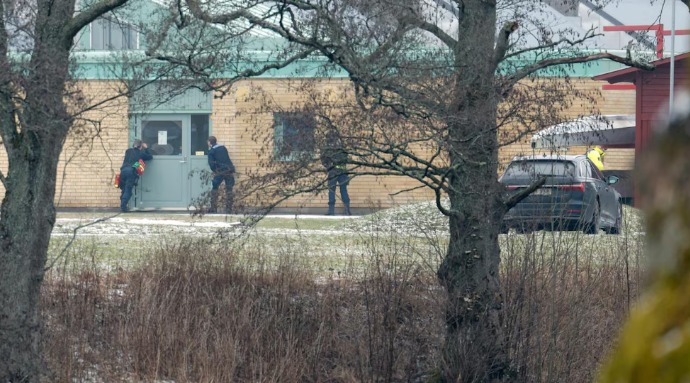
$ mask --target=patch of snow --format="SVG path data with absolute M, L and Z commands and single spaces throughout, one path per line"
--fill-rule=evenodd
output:
M 323 220 L 321 219 L 330 220 L 348 220 L 357 219 L 361 216 L 351 215 L 350 216 L 344 215 L 331 215 L 333 216 L 325 215 L 312 215 L 300 214 L 290 215 L 282 214 L 284 215 L 275 214 L 265 215 L 265 218 L 295 219 L 316 219 Z

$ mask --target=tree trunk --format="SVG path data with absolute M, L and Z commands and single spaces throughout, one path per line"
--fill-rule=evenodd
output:
M 40 342 L 39 299 L 50 235 L 55 221 L 55 210 L 53 204 L 57 166 L 57 156 L 51 153 L 47 153 L 32 161 L 22 155 L 10 157 L 10 169 L 7 180 L 7 190 L 1 207 L 0 235 L 0 382 L 36 382 L 45 371 L 40 351 Z
M 447 333 L 444 353 L 445 380 L 455 382 L 482 382 L 498 380 L 506 373 L 509 365 L 500 320 L 501 301 L 499 283 L 500 249 L 498 239 L 504 207 L 501 200 L 501 190 L 497 181 L 497 153 L 496 136 L 490 134 L 485 138 L 477 140 L 473 146 L 459 147 L 458 152 L 466 154 L 472 161 L 459 162 L 461 171 L 450 180 L 451 190 L 449 194 L 452 212 L 458 212 L 449 219 L 450 240 L 447 254 L 438 271 L 438 276 L 448 293 L 448 303 L 446 314 Z M 492 117 L 489 111 L 484 109 L 480 115 Z
M 505 375 L 509 365 L 500 318 L 502 300 L 500 296 L 499 279 L 500 250 L 498 240 L 504 208 L 501 200 L 502 192 L 497 180 L 498 160 L 498 141 L 495 129 L 498 97 L 494 87 L 493 50 L 495 41 L 496 3 L 478 0 L 467 0 L 460 9 L 458 43 L 455 53 L 457 73 L 455 80 L 455 92 L 452 110 L 447 118 L 450 159 L 455 171 L 450 175 L 448 193 L 453 214 L 450 218 L 450 240 L 447 254 L 438 271 L 438 276 L 448 293 L 448 303 L 446 314 L 447 335 L 443 352 L 444 380 L 448 382 L 481 382 L 501 380 Z
M 5 186 L 5 195 L 0 208 L 0 382 L 38 382 L 47 374 L 41 353 L 40 289 L 44 276 L 49 242 L 56 215 L 54 203 L 58 159 L 72 121 L 65 104 L 65 86 L 68 78 L 70 41 L 63 38 L 63 29 L 74 13 L 74 2 L 70 0 L 49 2 L 39 1 L 33 52 L 30 61 L 21 74 L 2 73 L 0 108 L 3 124 L 0 128 L 9 163 Z
M 456 188 L 467 193 L 450 193 L 451 209 L 462 212 L 462 216 L 451 216 L 450 221 L 450 241 L 447 254 L 438 272 L 439 279 L 446 289 L 448 301 L 446 316 L 447 333 L 443 353 L 445 382 L 482 382 L 498 380 L 506 373 L 509 365 L 500 320 L 501 300 L 499 286 L 499 274 L 500 252 L 498 237 L 501 221 L 496 212 L 501 208 L 492 201 L 496 188 L 496 165 L 486 165 L 486 169 L 475 168 L 470 171 L 475 174 L 454 182 Z M 489 197 L 480 201 L 470 195 Z
M 58 159 L 67 130 L 63 120 L 52 124 L 46 123 L 40 133 L 30 128 L 17 137 L 12 149 L 8 150 L 9 170 L 6 182 L 6 191 L 0 211 L 0 382 L 36 382 L 46 373 L 42 360 L 40 342 L 41 329 L 39 317 L 40 290 L 44 275 L 49 242 L 56 216 L 54 201 Z

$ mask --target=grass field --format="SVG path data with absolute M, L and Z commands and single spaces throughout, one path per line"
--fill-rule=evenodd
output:
M 242 221 L 247 217 L 216 215 L 197 217 L 185 214 L 145 213 L 133 213 L 125 215 L 111 215 L 100 213 L 59 213 L 51 242 L 50 263 L 57 266 L 100 267 L 107 269 L 127 268 L 141 264 L 151 252 L 164 246 L 172 246 L 181 241 L 194 240 L 237 249 L 239 254 L 256 259 L 259 252 L 265 264 L 279 263 L 277 259 L 289 253 L 293 262 L 298 262 L 319 274 L 355 274 L 367 260 L 367 252 L 374 243 L 393 238 L 405 246 L 405 253 L 402 258 L 434 269 L 444 254 L 447 241 L 447 219 L 438 212 L 432 203 L 420 203 L 382 211 L 370 215 L 357 217 L 294 216 L 268 216 L 253 225 Z M 642 222 L 638 210 L 626 206 L 623 233 L 617 236 L 601 233 L 593 236 L 575 232 L 554 232 L 542 231 L 527 235 L 512 233 L 500 236 L 504 259 L 515 253 L 521 253 L 531 247 L 533 251 L 584 254 L 604 263 L 613 258 L 623 247 L 641 250 L 643 236 Z
M 93 382 L 330 381 L 335 382 L 376 381 L 406 382 L 434 371 L 444 333 L 444 290 L 439 286 L 435 271 L 447 248 L 447 220 L 428 202 L 386 210 L 362 217 L 269 216 L 254 225 L 244 225 L 240 217 L 137 213 L 113 216 L 90 213 L 59 214 L 50 249 L 51 270 L 47 273 L 43 299 L 48 331 L 48 360 L 60 382 Z M 623 234 L 617 235 L 541 231 L 528 234 L 501 234 L 501 290 L 508 349 L 522 381 L 592 382 L 595 373 L 640 290 L 644 236 L 640 214 L 632 208 L 626 208 Z

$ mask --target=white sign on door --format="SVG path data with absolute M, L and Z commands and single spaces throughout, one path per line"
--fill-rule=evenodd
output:
M 167 145 L 167 131 L 158 131 L 158 145 Z

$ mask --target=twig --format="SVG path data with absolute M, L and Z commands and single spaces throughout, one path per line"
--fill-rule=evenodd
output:
M 57 257 L 43 270 L 46 271 L 50 270 L 58 260 L 63 257 L 66 252 L 71 246 L 74 241 L 75 241 L 77 234 L 79 230 L 111 219 L 117 217 L 122 213 L 118 213 L 112 216 L 104 217 L 100 218 L 85 224 L 80 225 L 73 229 L 72 236 L 68 242 Z
M 506 206 L 506 211 L 509 210 L 516 205 L 525 198 L 527 197 L 533 192 L 540 187 L 546 183 L 546 177 L 542 177 L 530 185 L 528 187 L 513 195 L 507 200 L 504 202 L 505 208 Z

